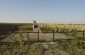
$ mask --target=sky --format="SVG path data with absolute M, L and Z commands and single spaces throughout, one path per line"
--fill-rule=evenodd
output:
M 62 23 L 65 24 L 63 23 L 70 24 L 85 24 L 85 0 L 0 0 L 0 22 L 11 23 L 32 23 L 33 21 L 34 20 L 35 20 L 39 23 L 58 23 L 58 24 Z

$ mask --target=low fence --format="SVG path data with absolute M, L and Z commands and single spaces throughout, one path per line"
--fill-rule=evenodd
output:
M 45 41 L 41 41 L 40 38 L 40 33 L 42 33 L 38 31 L 39 32 L 34 32 L 22 31 L 18 31 L 14 32 L 8 32 L 11 33 L 16 34 L 17 33 L 21 33 L 22 34 L 27 33 L 27 37 L 29 33 L 36 33 L 37 35 L 37 40 L 35 41 L 23 41 L 26 42 L 45 42 Z M 69 32 L 58 32 L 52 31 L 54 32 L 42 32 L 43 33 L 52 33 L 52 41 L 46 41 L 48 42 L 54 42 L 58 40 L 72 40 L 77 39 L 79 38 L 73 38 L 75 39 L 70 38 L 66 39 L 56 39 L 55 41 L 55 33 L 63 33 L 67 35 L 66 33 L 71 33 Z M 78 32 L 82 32 L 82 38 L 80 38 L 78 39 L 85 40 L 84 33 L 85 35 L 85 31 L 75 31 Z M 6 35 L 6 32 L 2 33 L 1 31 L 0 34 L 4 34 L 5 33 Z
M 50 32 L 38 32 L 40 31 L 36 32 L 27 32 L 23 31 L 25 32 L 21 31 L 23 32 L 18 31 L 14 33 L 28 33 L 27 35 L 27 37 L 29 33 L 35 33 L 37 34 L 37 41 L 27 41 L 30 42 L 45 42 L 45 41 L 41 41 L 40 38 L 40 33 L 52 33 L 52 39 L 54 40 L 50 41 L 46 41 L 49 42 L 53 42 L 52 41 L 54 42 L 58 40 L 75 40 L 71 38 L 65 39 L 56 39 L 55 41 L 55 33 L 62 33 L 68 35 L 65 33 L 72 33 L 70 32 L 54 32 L 56 31 Z M 85 35 L 85 31 L 75 31 L 78 32 L 82 32 L 82 37 L 80 38 L 74 38 L 76 39 L 85 40 L 84 33 Z

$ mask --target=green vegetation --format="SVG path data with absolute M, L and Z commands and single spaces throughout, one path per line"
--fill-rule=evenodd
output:
M 85 55 L 85 42 L 83 45 L 81 41 L 82 40 L 62 40 L 64 41 L 60 40 L 62 41 L 57 41 L 58 44 L 60 49 L 64 50 L 65 51 L 71 55 Z
M 36 54 L 41 55 L 42 54 L 42 50 L 41 50 L 40 46 L 33 43 L 26 43 L 28 44 L 21 42 L 17 42 L 19 43 L 10 43 L 6 44 L 8 43 L 4 44 L 0 44 L 0 55 L 18 55 L 16 54 L 23 55 L 38 55 Z
M 20 42 L 12 43 L 0 43 L 0 55 L 43 55 L 43 50 L 41 45 L 38 45 L 34 43 L 25 43 L 21 41 Z M 78 32 L 76 31 L 81 31 L 85 30 L 85 26 L 83 25 L 71 25 L 57 24 L 41 24 L 39 25 L 43 33 L 45 30 L 46 32 L 49 31 L 53 31 L 54 30 L 56 32 L 68 32 L 66 33 L 65 34 L 73 36 L 79 38 L 83 37 L 83 33 L 82 32 Z M 85 43 L 83 42 L 81 41 L 83 40 L 77 40 L 79 39 L 75 40 L 60 40 L 55 42 L 57 47 L 61 50 L 66 52 L 70 54 L 68 55 L 85 55 Z M 32 31 L 32 25 L 19 25 L 21 26 L 17 26 L 19 32 L 20 31 Z M 54 50 L 50 48 L 52 51 Z M 57 49 L 56 47 L 55 49 Z

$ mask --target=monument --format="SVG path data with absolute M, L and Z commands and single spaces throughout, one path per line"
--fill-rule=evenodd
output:
M 36 24 L 36 20 L 33 20 L 33 32 L 39 32 L 37 31 L 41 32 L 41 31 L 37 23 Z

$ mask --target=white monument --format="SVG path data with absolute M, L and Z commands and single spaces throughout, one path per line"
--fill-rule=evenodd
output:
M 41 31 L 38 25 L 34 19 L 33 24 L 33 32 L 39 32 L 37 31 L 41 32 Z

